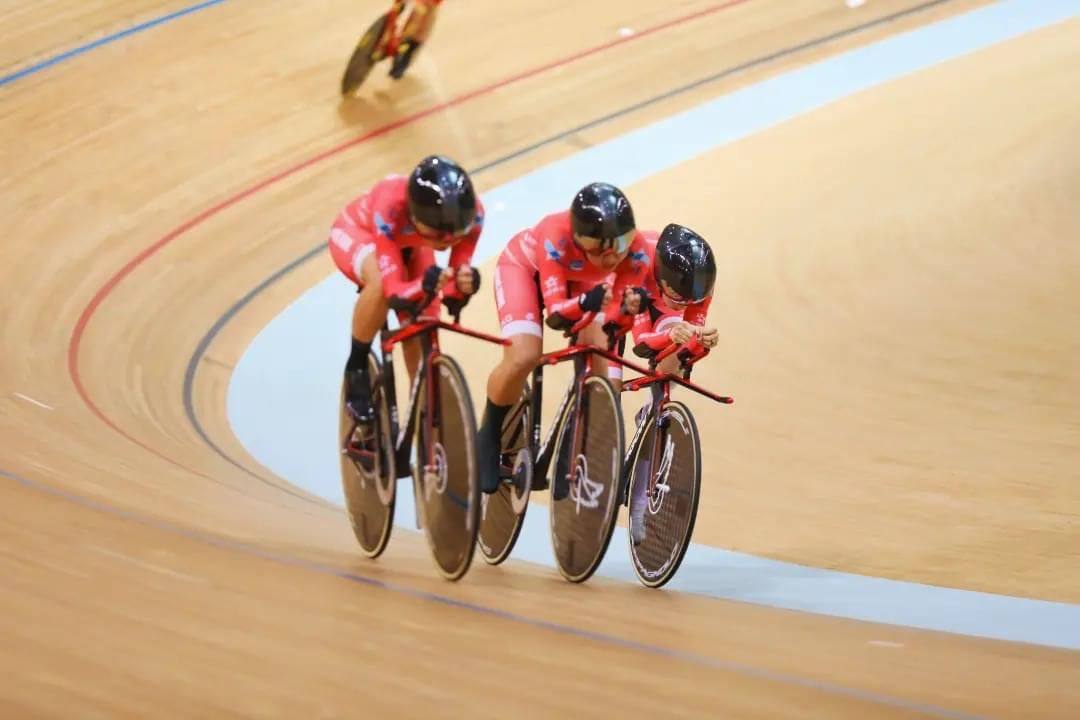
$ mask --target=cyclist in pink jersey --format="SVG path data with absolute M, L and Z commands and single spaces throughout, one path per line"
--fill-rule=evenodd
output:
M 713 251 L 703 237 L 685 226 L 670 223 L 658 237 L 653 233 L 647 233 L 647 245 L 652 267 L 643 280 L 649 297 L 647 310 L 633 317 L 634 354 L 650 360 L 673 344 L 683 344 L 695 336 L 705 348 L 714 348 L 719 341 L 718 329 L 704 327 L 716 276 L 716 265 Z M 646 527 L 644 520 L 648 484 L 640 481 L 636 486 L 637 493 L 630 498 L 631 540 L 638 545 L 645 539 Z M 659 370 L 672 373 L 679 372 L 679 359 L 672 354 L 660 364 Z M 647 460 L 638 465 L 638 472 L 649 472 Z
M 711 348 L 717 344 L 718 332 L 716 328 L 706 328 L 705 324 L 715 281 L 716 267 L 712 250 L 704 238 L 689 228 L 674 223 L 668 225 L 659 236 L 653 232 L 645 233 L 650 269 L 640 281 L 649 297 L 647 310 L 633 317 L 634 354 L 650 359 L 673 343 L 682 344 L 696 334 L 704 347 Z M 665 364 L 674 372 L 678 364 Z
M 458 311 L 479 288 L 479 273 L 469 264 L 483 225 L 483 205 L 476 196 L 468 174 L 451 159 L 441 156 L 430 156 L 421 161 L 409 176 L 389 176 L 341 210 L 330 232 L 329 251 L 339 270 L 359 287 L 353 315 L 351 351 L 346 366 L 346 408 L 360 423 L 373 421 L 367 362 L 372 340 L 382 326 L 389 309 L 414 315 L 438 315 L 438 298 L 452 311 Z M 415 340 L 404 343 L 406 366 L 411 377 L 419 362 L 419 346 Z M 435 251 L 451 249 L 448 269 L 436 265 Z
M 494 289 L 502 334 L 512 343 L 504 349 L 503 359 L 488 378 L 487 400 L 478 438 L 477 451 L 482 489 L 490 494 L 498 488 L 498 459 L 501 428 L 507 412 L 520 397 L 524 384 L 542 354 L 542 314 L 546 312 L 546 325 L 559 330 L 568 328 L 589 312 L 599 313 L 614 322 L 624 322 L 644 308 L 645 290 L 632 284 L 631 278 L 640 277 L 649 260 L 643 236 L 636 229 L 632 207 L 620 189 L 605 183 L 592 183 L 579 190 L 568 211 L 547 215 L 535 226 L 513 236 L 496 263 Z M 600 323 L 594 323 L 579 335 L 582 342 L 604 344 Z M 602 373 L 606 364 L 596 363 Z

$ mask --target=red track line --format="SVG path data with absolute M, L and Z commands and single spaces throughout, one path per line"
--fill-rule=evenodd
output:
M 683 24 L 689 23 L 745 3 L 750 0 L 728 0 L 703 9 L 645 29 L 631 36 L 619 38 L 481 87 L 452 99 L 398 119 L 319 153 L 222 200 L 182 223 L 132 258 L 98 289 L 80 315 L 71 333 L 68 351 L 68 370 L 79 396 L 96 417 L 125 438 L 160 458 L 202 477 L 209 477 L 170 458 L 131 435 L 106 416 L 87 391 L 80 374 L 79 357 L 82 342 L 87 326 L 103 302 L 135 269 L 165 246 L 212 217 L 276 183 L 326 159 L 443 111 L 557 68 L 568 65 L 615 47 L 620 46 Z

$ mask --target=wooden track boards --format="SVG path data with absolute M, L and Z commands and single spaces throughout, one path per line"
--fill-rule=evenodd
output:
M 707 8 L 712 3 L 621 2 L 617 21 L 609 3 L 523 2 L 492 16 L 495 0 L 449 6 L 414 75 L 394 87 L 375 77 L 368 98 L 339 108 L 335 81 L 357 31 L 379 8 L 334 0 L 319 9 L 227 2 L 2 89 L 0 123 L 5 139 L 0 207 L 12 230 L 1 246 L 0 405 L 0 559 L 1 715 L 145 716 L 165 709 L 187 716 L 454 715 L 479 712 L 602 715 L 634 708 L 664 715 L 756 717 L 917 715 L 929 705 L 983 716 L 1075 716 L 1080 675 L 1075 653 L 892 628 L 643 590 L 600 580 L 572 589 L 541 567 L 477 568 L 458 586 L 436 580 L 421 539 L 400 532 L 378 564 L 359 560 L 343 513 L 271 476 L 245 455 L 227 428 L 223 398 L 230 368 L 252 335 L 291 298 L 333 269 L 324 256 L 305 264 L 234 319 L 200 368 L 194 402 L 210 438 L 244 461 L 246 473 L 211 453 L 189 423 L 180 399 L 187 359 L 207 328 L 239 296 L 322 239 L 338 206 L 375 179 L 437 147 L 474 166 L 684 81 L 850 25 L 854 14 L 832 1 L 750 2 L 526 79 L 411 123 L 296 173 L 188 230 L 184 221 L 262 179 L 363 132 L 613 38 L 620 24 L 647 27 Z M 1077 602 L 1076 551 L 1076 358 L 1077 214 L 1076 100 L 1066 81 L 1077 65 L 1075 21 L 867 93 L 631 187 L 641 215 L 659 225 L 673 212 L 724 237 L 727 280 L 718 314 L 732 342 L 704 379 L 742 387 L 738 413 L 715 423 L 725 450 L 705 459 L 726 469 L 722 492 L 708 488 L 696 539 L 791 560 L 910 579 Z M 486 188 L 576 149 L 780 70 L 980 3 L 958 2 L 758 69 L 507 163 L 483 179 Z M 51 29 L 4 48 L 6 64 L 85 40 L 79 21 L 52 2 L 35 17 L 0 12 L 0 28 Z M 113 3 L 93 32 L 176 5 Z M 897 117 L 906 92 L 939 99 L 914 122 Z M 454 41 L 495 17 L 500 48 Z M 817 168 L 854 145 L 840 180 L 825 182 Z M 924 304 L 916 315 L 897 305 L 892 291 L 914 284 Z M 179 227 L 186 230 L 124 276 L 116 272 Z M 835 451 L 885 436 L 890 454 Z M 702 176 L 704 194 L 723 193 L 727 208 L 681 190 Z M 925 179 L 938 166 L 963 182 Z M 739 172 L 738 158 L 752 158 L 758 173 Z M 847 390 L 825 391 L 841 369 Z M 481 388 L 483 357 L 469 379 Z

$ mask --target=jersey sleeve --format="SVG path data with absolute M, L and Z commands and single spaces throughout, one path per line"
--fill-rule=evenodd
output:
M 634 349 L 635 354 L 641 357 L 650 358 L 664 349 L 671 343 L 668 332 L 673 324 L 679 322 L 686 322 L 699 327 L 704 326 L 711 298 L 707 298 L 701 302 L 689 306 L 682 312 L 663 312 L 653 305 L 648 312 L 637 315 L 633 330 L 635 344 Z
M 681 315 L 676 313 L 663 313 L 654 306 L 650 306 L 649 310 L 636 316 L 633 328 L 634 345 L 633 350 L 638 357 L 651 358 L 669 346 L 671 342 L 668 332 L 672 324 L 682 320 Z
M 613 323 L 624 329 L 630 329 L 634 322 L 635 316 L 626 314 L 623 309 L 623 296 L 626 289 L 636 287 L 633 279 L 623 275 L 617 275 L 612 284 L 612 300 L 603 310 L 604 321 L 605 325 Z
M 383 296 L 389 300 L 391 307 L 398 309 L 407 309 L 423 298 L 422 275 L 407 281 L 401 250 L 397 243 L 381 233 L 376 233 L 375 238 L 377 261 L 382 281 Z
M 707 297 L 702 301 L 689 306 L 686 309 L 683 316 L 686 322 L 702 328 L 705 324 L 709 307 L 711 302 L 711 297 Z
M 400 247 L 394 234 L 405 224 L 407 212 L 407 179 L 401 176 L 390 176 L 379 183 L 372 189 L 370 200 L 370 215 L 382 285 L 383 294 L 395 309 L 409 309 L 424 296 L 421 276 L 408 281 Z
M 395 235 L 407 222 L 407 178 L 399 175 L 391 175 L 378 182 L 370 191 L 366 200 L 366 215 L 363 219 L 363 224 L 372 234 L 394 240 Z
M 613 299 L 604 312 L 605 322 L 613 322 L 628 329 L 634 325 L 636 316 L 623 312 L 623 296 L 626 290 L 639 290 L 650 296 L 649 280 L 652 278 L 650 258 L 645 238 L 642 233 L 638 233 L 616 275 L 613 282 Z M 649 298 L 647 297 L 642 300 L 647 303 Z
M 581 318 L 584 312 L 580 306 L 578 296 L 569 296 L 568 281 L 563 263 L 569 250 L 565 245 L 566 241 L 559 232 L 554 232 L 553 224 L 543 220 L 533 231 L 539 252 L 539 271 L 541 291 L 548 317 L 547 324 L 554 329 L 562 329 Z
M 477 217 L 473 227 L 470 231 L 451 251 L 449 262 L 450 267 L 456 269 L 464 265 L 470 265 L 479 239 L 482 233 L 485 213 L 483 203 L 477 197 Z M 460 299 L 464 296 L 457 287 L 456 277 L 445 285 L 443 291 L 443 296 Z

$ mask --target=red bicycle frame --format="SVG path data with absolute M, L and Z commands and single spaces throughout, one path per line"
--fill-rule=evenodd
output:
M 379 49 L 382 53 L 382 57 L 392 57 L 396 52 L 401 39 L 397 27 L 397 20 L 404 11 L 406 4 L 406 0 L 393 0 L 391 8 L 387 15 L 386 29 L 384 32 L 384 37 L 380 40 Z
M 703 353 L 691 347 L 687 356 L 683 360 L 684 376 L 667 373 L 661 373 L 651 369 L 645 369 L 633 363 L 623 361 L 624 365 L 640 373 L 642 376 L 624 383 L 624 391 L 635 391 L 657 383 L 664 383 L 663 398 L 666 402 L 670 397 L 670 383 L 674 383 L 722 404 L 732 404 L 735 400 L 729 396 L 718 395 L 692 382 L 688 378 L 690 368 L 708 354 L 707 350 Z M 693 337 L 687 344 L 673 344 L 657 355 L 654 361 L 657 365 L 672 354 L 688 350 L 687 345 L 696 341 Z
M 634 391 L 659 382 L 673 382 L 717 402 L 731 405 L 735 400 L 729 396 L 718 395 L 692 382 L 688 378 L 668 373 L 661 373 L 625 359 L 611 350 L 593 345 L 575 345 L 543 355 L 541 362 L 548 364 L 554 364 L 574 356 L 584 354 L 600 356 L 623 367 L 639 373 L 640 377 L 624 382 L 623 389 L 629 391 Z M 656 356 L 657 365 L 672 354 L 686 349 L 683 345 L 673 344 Z M 595 313 L 589 313 L 574 325 L 570 332 L 575 335 L 595 319 Z M 686 370 L 705 356 L 696 352 L 684 362 Z M 615 337 L 625 336 L 629 329 L 620 328 Z M 665 400 L 669 395 L 669 389 L 665 387 Z
M 417 380 L 424 376 L 429 379 L 425 387 L 427 407 L 436 408 L 437 389 L 435 375 L 432 371 L 433 360 L 440 354 L 437 330 L 443 329 L 501 345 L 508 345 L 510 341 L 461 326 L 459 316 L 455 316 L 451 324 L 436 318 L 421 317 L 401 328 L 380 344 L 384 358 L 390 356 L 395 345 L 417 336 L 422 336 L 423 366 L 417 370 Z M 398 428 L 397 408 L 392 359 L 384 364 L 386 378 L 384 388 L 391 405 L 392 433 L 396 438 L 394 448 L 399 471 L 407 467 L 412 435 L 409 431 L 417 408 L 415 393 L 418 386 L 415 382 L 410 396 L 406 423 Z M 424 419 L 425 438 L 433 437 L 435 414 L 429 411 Z M 427 455 L 423 459 L 426 468 L 431 466 L 433 458 Z M 433 445 L 429 444 L 428 453 L 432 452 Z

